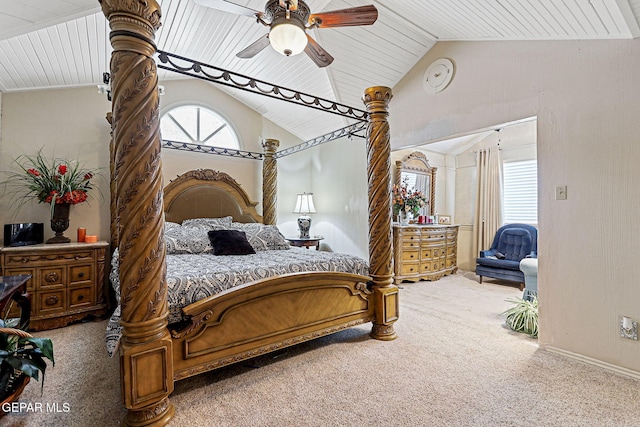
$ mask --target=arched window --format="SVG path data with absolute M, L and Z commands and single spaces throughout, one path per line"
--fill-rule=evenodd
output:
M 174 108 L 166 112 L 161 118 L 160 124 L 162 139 L 166 140 L 219 147 L 240 149 L 239 144 L 236 134 L 228 122 L 215 112 L 207 108 L 195 105 L 186 105 Z

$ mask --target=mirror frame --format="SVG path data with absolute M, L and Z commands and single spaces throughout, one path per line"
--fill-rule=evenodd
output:
M 415 151 L 396 161 L 395 182 L 397 185 L 401 185 L 401 172 L 410 172 L 427 175 L 430 177 L 430 184 L 428 200 L 429 200 L 429 206 L 428 215 L 432 215 L 436 212 L 435 205 L 436 172 L 437 168 L 429 165 L 426 155 L 423 152 Z

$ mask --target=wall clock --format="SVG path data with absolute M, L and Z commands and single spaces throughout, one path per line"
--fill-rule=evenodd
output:
M 430 64 L 425 73 L 423 80 L 424 89 L 429 93 L 436 93 L 440 92 L 446 88 L 452 80 L 454 72 L 454 66 L 451 60 L 444 58 L 440 58 Z

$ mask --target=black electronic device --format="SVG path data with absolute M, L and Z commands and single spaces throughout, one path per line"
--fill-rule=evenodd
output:
M 18 223 L 14 224 L 4 224 L 4 246 L 23 246 L 39 244 L 43 243 L 44 239 L 44 223 Z

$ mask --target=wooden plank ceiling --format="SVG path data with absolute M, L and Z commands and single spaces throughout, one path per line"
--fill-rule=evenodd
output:
M 341 9 L 373 3 L 379 10 L 379 20 L 372 26 L 311 30 L 310 34 L 336 59 L 329 67 L 319 69 L 304 54 L 287 58 L 268 48 L 251 59 L 238 59 L 235 54 L 265 34 L 268 29 L 249 18 L 200 6 L 189 0 L 159 0 L 163 13 L 162 25 L 156 37 L 158 48 L 183 56 L 362 109 L 361 97 L 364 88 L 375 85 L 393 86 L 440 40 L 556 40 L 579 39 L 625 39 L 639 37 L 640 0 L 485 0 L 480 2 L 467 0 L 307 0 L 312 12 Z M 5 93 L 36 89 L 100 84 L 108 65 L 111 50 L 108 38 L 109 27 L 96 0 L 0 0 L 0 91 Z M 305 140 L 350 124 L 343 118 L 232 89 L 218 86 L 280 126 Z M 265 0 L 235 0 L 237 4 L 258 10 L 264 10 Z M 170 72 L 160 71 L 160 79 L 183 78 Z

